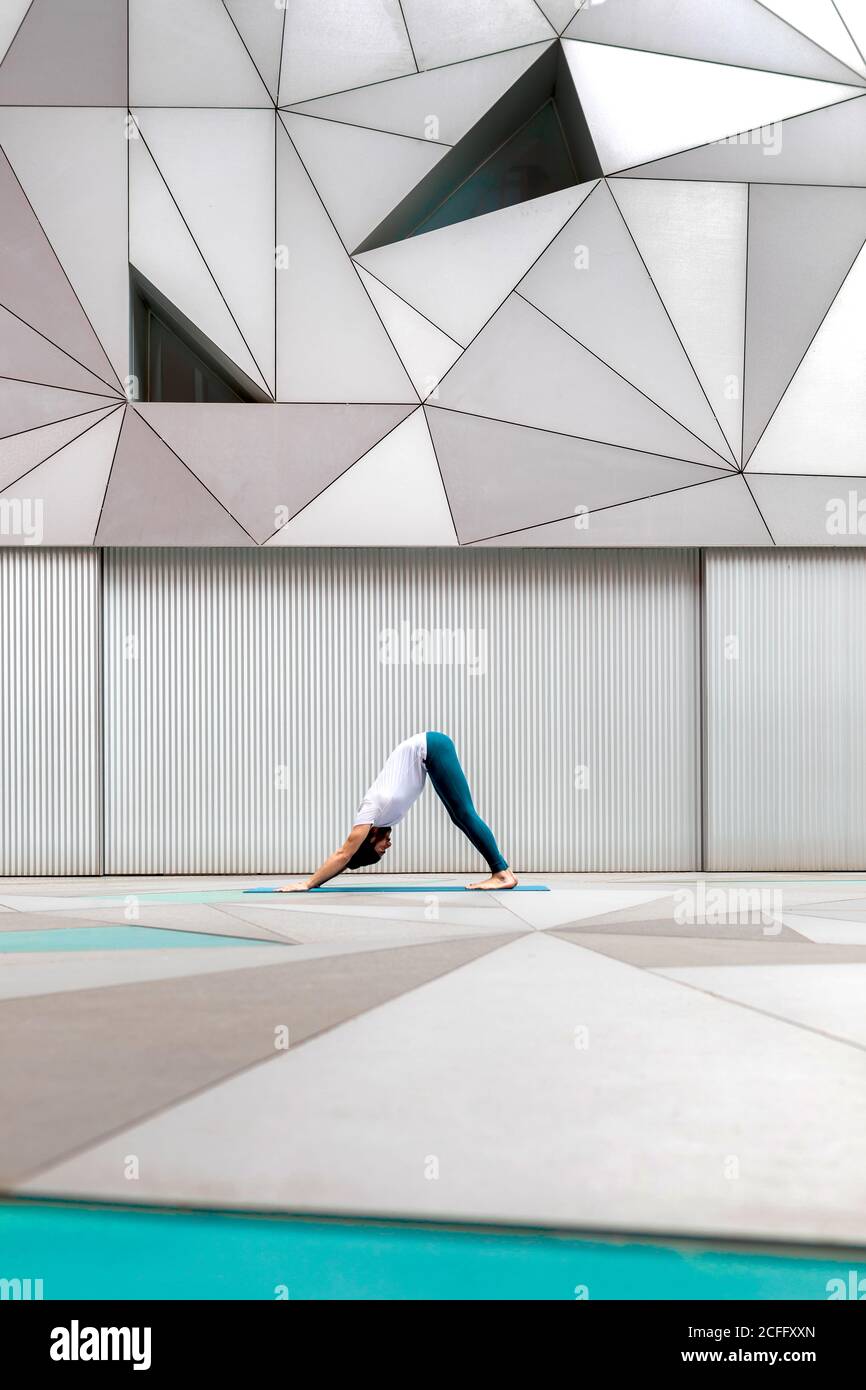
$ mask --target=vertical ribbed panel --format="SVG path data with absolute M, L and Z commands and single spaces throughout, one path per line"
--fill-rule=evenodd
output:
M 708 869 L 862 869 L 866 863 L 866 556 L 855 550 L 708 552 L 706 559 L 706 849 Z
M 0 548 L 0 875 L 94 874 L 100 872 L 100 834 L 101 830 L 99 704 L 99 555 L 94 551 Z
M 106 872 L 306 872 L 342 840 L 362 794 L 395 743 L 418 730 L 440 728 L 454 737 L 478 805 L 512 863 L 525 870 L 667 870 L 695 868 L 698 842 L 698 556 L 693 551 L 275 551 L 111 551 L 105 553 Z M 429 789 L 394 837 L 387 870 L 468 870 L 480 865 Z M 382 663 L 382 632 L 451 630 L 485 642 L 484 670 L 475 675 L 467 664 Z M 576 787 L 576 768 L 587 766 L 587 789 Z

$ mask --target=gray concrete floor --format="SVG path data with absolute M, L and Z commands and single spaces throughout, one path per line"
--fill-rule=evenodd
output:
M 0 1104 L 16 1120 L 0 1144 L 0 1181 L 10 1191 L 125 1201 L 375 1215 L 854 1244 L 866 1241 L 866 881 L 852 875 L 617 875 L 527 875 L 550 893 L 473 895 L 435 891 L 462 878 L 374 876 L 376 884 L 428 884 L 430 893 L 244 896 L 250 878 L 0 880 L 0 1036 L 5 1053 L 22 1059 L 0 1082 Z M 121 949 L 128 927 L 166 930 L 152 945 Z M 45 950 L 12 950 L 16 936 L 44 933 Z

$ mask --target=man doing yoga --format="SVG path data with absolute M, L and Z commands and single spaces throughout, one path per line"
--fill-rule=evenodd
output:
M 501 890 L 513 888 L 518 882 L 499 850 L 492 832 L 475 810 L 467 781 L 451 738 L 437 731 L 413 735 L 396 747 L 361 802 L 351 832 L 342 847 L 336 851 L 305 881 L 283 887 L 281 892 L 304 891 L 318 887 L 347 869 L 357 869 L 378 862 L 391 845 L 391 828 L 401 820 L 421 794 L 428 776 L 451 819 L 463 832 L 489 865 L 492 876 L 469 886 L 481 890 Z

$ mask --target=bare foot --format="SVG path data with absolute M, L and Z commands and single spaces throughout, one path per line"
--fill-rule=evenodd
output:
M 490 878 L 468 885 L 469 890 L 491 891 L 512 889 L 516 886 L 518 881 L 514 873 L 509 868 L 493 874 Z

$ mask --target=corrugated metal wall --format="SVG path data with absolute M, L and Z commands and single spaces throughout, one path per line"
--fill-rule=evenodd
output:
M 696 867 L 699 841 L 699 561 L 694 551 L 235 551 L 119 550 L 105 552 L 106 872 L 283 872 L 308 870 L 343 837 L 363 791 L 396 741 L 423 728 L 445 729 L 457 742 L 477 803 L 513 864 L 525 870 L 669 870 Z M 466 870 L 479 863 L 430 791 L 395 835 L 388 870 Z M 447 633 L 456 642 L 448 662 Z
M 0 875 L 72 875 L 100 872 L 101 782 L 99 690 L 100 556 L 95 551 L 0 548 Z
M 857 869 L 866 865 L 866 556 L 854 550 L 784 552 L 738 551 L 706 553 L 706 868 L 711 869 Z

